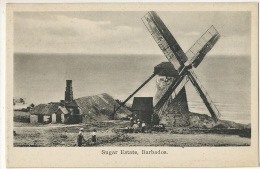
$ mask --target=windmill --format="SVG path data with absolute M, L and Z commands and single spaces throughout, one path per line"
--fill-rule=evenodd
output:
M 178 78 L 175 79 L 168 88 L 157 103 L 154 108 L 154 116 L 159 120 L 165 109 L 166 106 L 169 101 L 170 96 L 174 95 L 176 97 L 179 93 L 185 86 L 189 80 L 193 85 L 203 101 L 210 113 L 214 121 L 217 122 L 221 115 L 210 97 L 205 89 L 200 82 L 198 78 L 192 69 L 194 66 L 195 68 L 199 65 L 206 55 L 213 47 L 216 43 L 220 37 L 220 35 L 216 29 L 212 26 L 201 36 L 189 50 L 185 54 L 173 36 L 155 11 L 149 11 L 142 19 L 142 20 L 148 30 L 168 60 L 171 64 L 173 69 L 177 70 L 178 74 Z M 155 76 L 159 72 L 154 72 L 151 76 L 120 105 L 116 110 L 117 110 L 123 105 L 136 93 Z M 154 123 L 158 123 L 158 121 L 154 120 Z M 189 61 L 188 58 L 192 58 Z

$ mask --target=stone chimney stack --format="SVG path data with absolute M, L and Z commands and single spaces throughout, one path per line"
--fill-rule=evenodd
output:
M 66 80 L 66 85 L 65 98 L 65 102 L 72 102 L 73 100 L 73 95 L 72 84 L 72 80 Z

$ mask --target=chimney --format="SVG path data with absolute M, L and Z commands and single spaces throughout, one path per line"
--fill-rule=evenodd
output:
M 72 102 L 73 101 L 73 97 L 72 84 L 72 80 L 66 80 L 66 85 L 65 98 L 65 102 Z

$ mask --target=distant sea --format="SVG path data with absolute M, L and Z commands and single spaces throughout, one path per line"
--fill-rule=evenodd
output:
M 74 98 L 76 98 L 104 93 L 107 93 L 116 99 L 124 100 L 153 73 L 153 67 L 167 59 L 162 55 L 90 55 L 68 54 L 14 54 L 14 97 L 21 97 L 25 98 L 27 103 L 47 103 L 53 101 L 58 101 L 64 99 L 66 80 L 73 80 L 73 84 Z M 197 68 L 193 68 L 201 82 L 204 86 L 222 115 L 220 119 L 233 121 L 246 124 L 250 123 L 250 114 L 251 70 L 250 56 L 212 56 L 208 55 Z M 191 83 L 189 82 L 186 86 L 189 107 L 190 111 L 210 115 Z M 155 78 L 134 96 L 153 97 L 155 93 Z M 128 102 L 132 104 L 132 99 Z

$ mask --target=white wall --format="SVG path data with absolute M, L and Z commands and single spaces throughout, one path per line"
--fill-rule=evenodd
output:
M 36 115 L 30 115 L 30 123 L 38 123 L 38 116 Z
M 43 122 L 50 122 L 50 116 L 48 115 L 44 115 L 43 118 Z
M 52 123 L 56 123 L 56 114 L 54 112 L 52 115 Z

